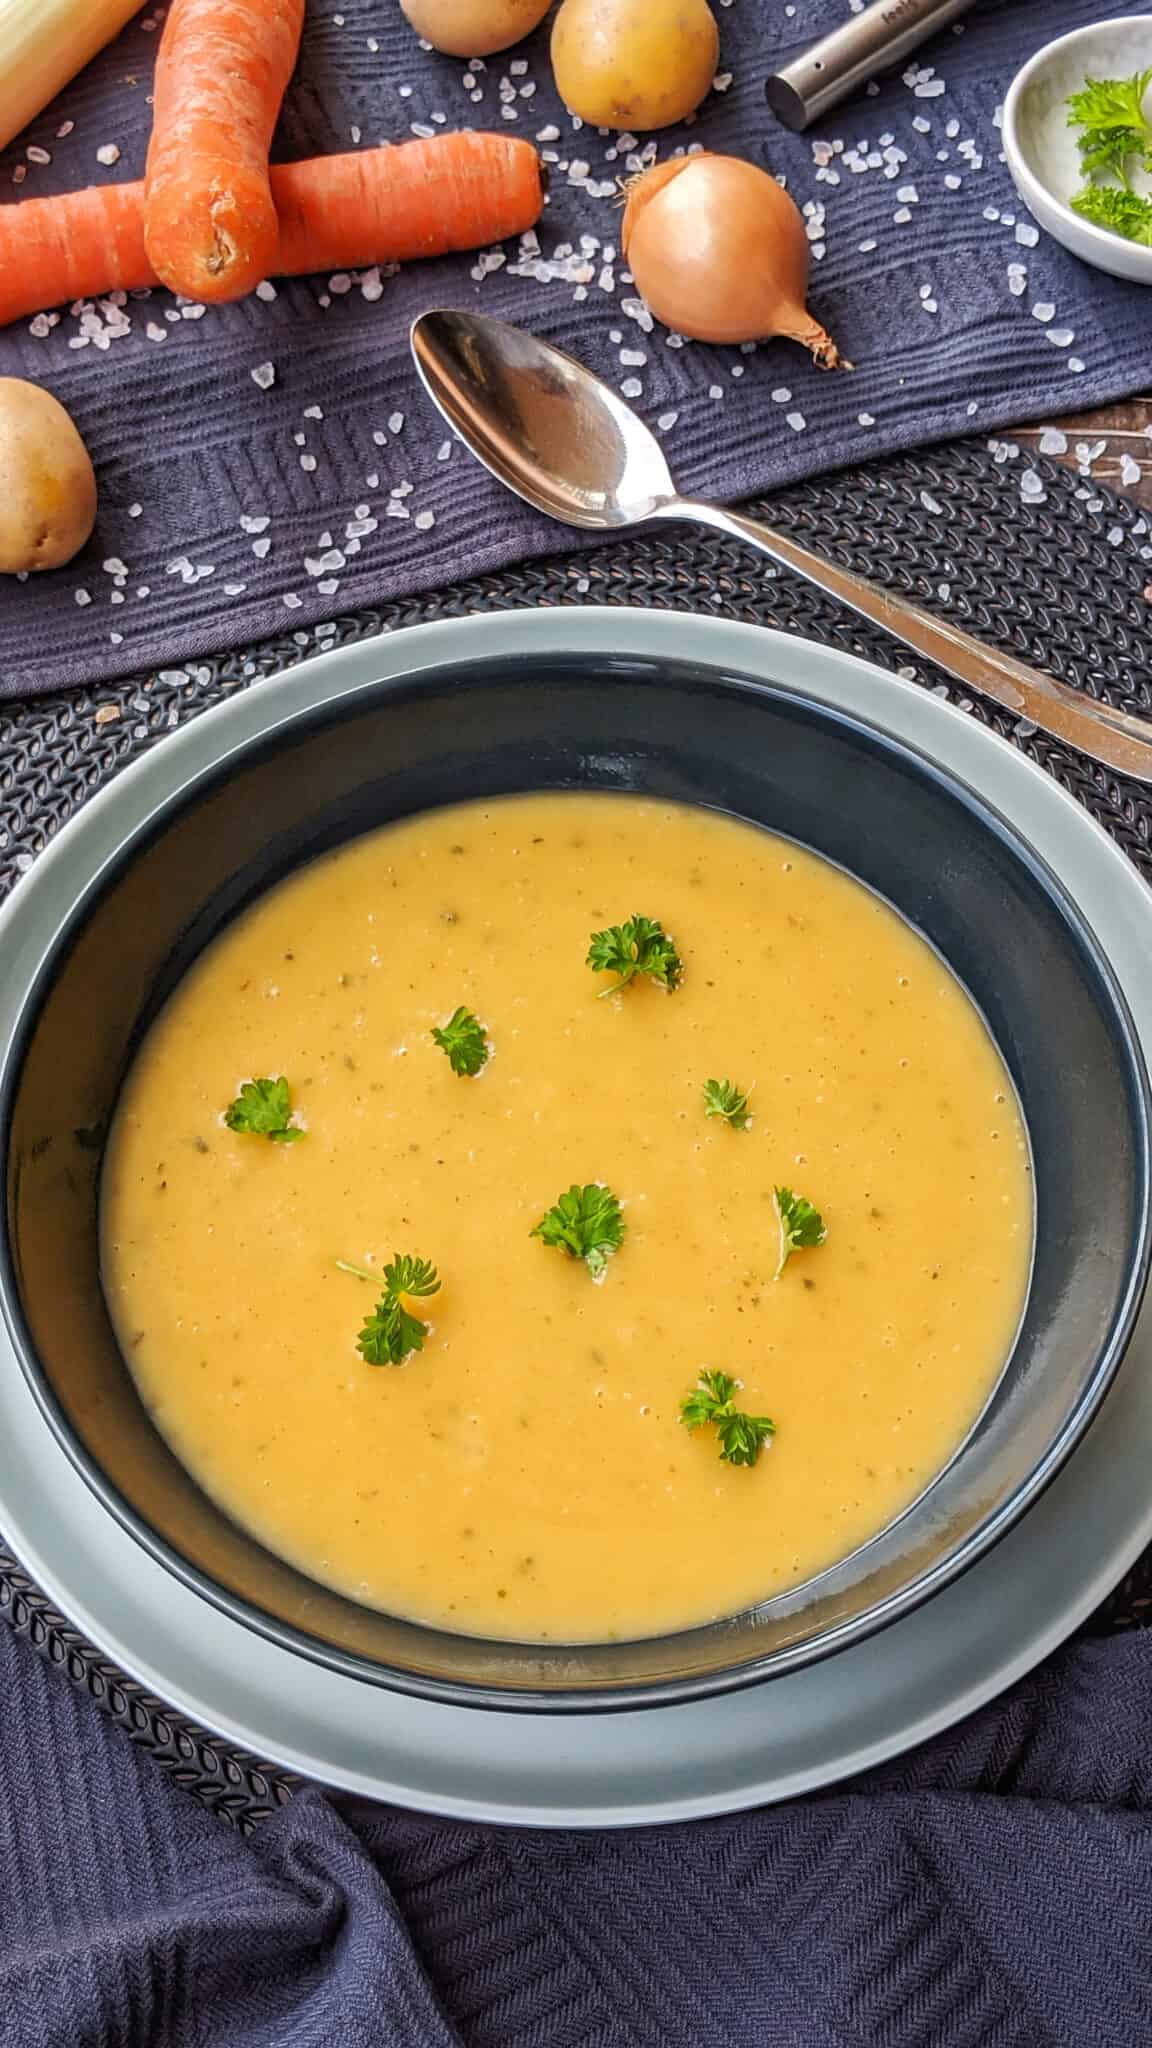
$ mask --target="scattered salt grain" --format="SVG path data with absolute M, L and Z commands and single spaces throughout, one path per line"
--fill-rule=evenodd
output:
M 875 425 L 875 421 L 874 416 L 867 412 L 862 412 L 857 415 L 859 424 L 864 427 L 871 427 Z
M 322 420 L 324 416 L 323 412 L 320 406 L 313 404 L 304 408 L 303 415 L 304 418 L 314 420 Z
M 423 510 L 416 515 L 413 523 L 418 530 L 425 531 L 430 529 L 436 524 L 434 513 L 428 510 Z
M 75 590 L 73 594 L 76 605 L 80 607 L 84 607 L 90 604 L 92 600 L 89 592 L 85 589 L 81 587 Z
M 924 510 L 939 517 L 943 514 L 944 508 L 939 502 L 929 491 L 922 489 L 919 494 L 920 502 Z
M 1049 328 L 1047 332 L 1047 338 L 1052 345 L 1059 348 L 1070 347 L 1075 338 L 1073 330 L 1066 328 Z
M 678 411 L 673 410 L 660 414 L 657 421 L 658 428 L 663 432 L 670 431 L 676 424 L 679 417 Z
M 96 151 L 96 159 L 101 165 L 108 166 L 114 165 L 120 160 L 121 152 L 119 146 L 114 143 L 107 143 L 99 147 Z
M 266 558 L 271 548 L 272 543 L 270 538 L 264 537 L 252 542 L 252 552 L 258 559 L 262 560 Z
M 1041 433 L 1038 444 L 1039 453 L 1043 455 L 1054 455 L 1066 453 L 1068 446 L 1067 435 L 1059 428 L 1046 427 Z
M 450 459 L 452 452 L 452 442 L 450 439 L 442 442 L 439 446 L 436 453 L 436 460 L 439 462 L 445 462 Z
M 397 410 L 390 415 L 387 423 L 389 431 L 394 434 L 398 434 L 403 430 L 405 415 Z
M 241 530 L 248 534 L 259 534 L 265 532 L 270 523 L 269 515 L 255 515 L 245 514 L 240 516 L 239 523 Z
M 282 594 L 282 602 L 285 607 L 291 609 L 301 608 L 302 600 L 295 592 L 287 592 Z
M 1039 232 L 1035 225 L 1028 222 L 1017 222 L 1014 229 L 1015 241 L 1022 246 L 1033 247 L 1037 245 L 1039 238 Z
M 1125 453 L 1121 458 L 1120 471 L 1120 481 L 1123 485 L 1130 486 L 1140 482 L 1143 474 L 1141 465 L 1132 458 L 1129 454 Z
M 773 402 L 780 404 L 786 404 L 791 401 L 792 393 L 788 387 L 781 386 L 773 389 L 770 395 Z
M 796 433 L 804 430 L 806 426 L 806 418 L 800 411 L 792 411 L 785 415 L 787 423 Z
M 299 461 L 301 469 L 307 473 L 311 473 L 315 471 L 317 464 L 316 457 L 308 453 L 300 454 Z
M 134 519 L 139 518 L 142 514 L 143 507 L 139 502 L 135 502 L 128 507 L 128 516 Z
M 261 280 L 255 287 L 255 295 L 263 301 L 269 303 L 275 301 L 278 295 L 275 285 L 269 280 Z
M 620 387 L 623 395 L 627 398 L 637 398 L 641 396 L 643 391 L 643 385 L 637 377 L 630 377 L 623 380 Z
M 253 382 L 261 389 L 266 391 L 272 388 L 276 380 L 276 370 L 274 364 L 270 362 L 266 362 L 251 369 L 250 374 Z

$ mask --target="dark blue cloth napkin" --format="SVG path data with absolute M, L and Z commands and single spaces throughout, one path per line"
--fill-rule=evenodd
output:
M 22 1641 L 0 1630 L 0 2048 L 686 2048 L 1142 2048 L 1152 2037 L 1152 1631 L 1081 1643 L 944 1739 L 827 1795 L 738 1818 L 617 1834 L 520 1832 L 446 1823 L 308 1789 L 246 1839 L 199 1805 Z
M 1152 294 L 1085 267 L 1033 228 L 1001 162 L 997 112 L 1015 68 L 1046 40 L 1100 15 L 1099 0 L 986 1 L 882 83 L 798 138 L 776 124 L 762 98 L 765 75 L 848 13 L 857 0 L 718 0 L 722 70 L 695 123 L 652 139 L 660 158 L 690 143 L 749 156 L 782 173 L 810 223 L 814 307 L 858 366 L 852 376 L 818 373 L 795 345 L 775 342 L 753 351 L 670 345 L 662 329 L 651 333 L 620 263 L 616 181 L 638 158 L 619 138 L 574 128 L 551 86 L 546 29 L 481 69 L 419 49 L 394 0 L 310 0 L 304 47 L 276 146 L 283 157 L 346 149 L 467 124 L 538 138 L 553 158 L 551 197 L 537 237 L 493 251 L 379 274 L 282 282 L 232 308 L 179 307 L 165 292 L 65 312 L 0 331 L 0 373 L 45 381 L 71 409 L 90 444 L 103 488 L 97 536 L 73 566 L 22 585 L 0 584 L 0 694 L 22 694 L 174 664 L 288 630 L 310 646 L 316 627 L 334 616 L 562 546 L 566 536 L 493 485 L 450 440 L 418 389 L 406 352 L 411 317 L 432 304 L 476 306 L 543 331 L 623 387 L 666 437 L 674 465 L 693 491 L 730 499 L 896 449 L 1081 408 L 1147 389 L 1152 372 Z M 141 174 L 150 121 L 149 84 L 160 10 L 152 5 L 0 161 L 5 201 Z

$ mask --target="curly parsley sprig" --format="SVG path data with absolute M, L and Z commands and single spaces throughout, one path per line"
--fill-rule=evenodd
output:
M 429 1326 L 410 1311 L 406 1301 L 427 1299 L 439 1292 L 441 1284 L 435 1267 L 430 1261 L 409 1255 L 396 1255 L 384 1266 L 382 1275 L 339 1258 L 335 1263 L 339 1269 L 379 1287 L 383 1279 L 383 1292 L 359 1333 L 357 1348 L 366 1362 L 375 1365 L 400 1365 L 411 1355 L 423 1349 Z
M 460 1005 L 455 1011 L 445 1026 L 433 1028 L 430 1034 L 433 1040 L 447 1055 L 453 1073 L 459 1076 L 474 1077 L 479 1074 L 489 1059 L 491 1050 L 483 1026 L 473 1012 Z
M 796 1250 L 819 1247 L 826 1241 L 827 1232 L 822 1216 L 810 1201 L 782 1186 L 774 1188 L 774 1203 L 779 1229 L 779 1257 L 774 1278 L 779 1278 L 791 1254 Z
M 274 1142 L 283 1144 L 294 1143 L 305 1136 L 305 1132 L 290 1121 L 292 1110 L 289 1086 L 285 1076 L 274 1078 L 263 1077 L 244 1081 L 236 1097 L 224 1112 L 224 1121 L 229 1129 L 239 1134 L 261 1135 Z
M 751 1120 L 748 1091 L 741 1090 L 732 1080 L 709 1079 L 702 1085 L 706 1118 L 723 1118 L 734 1130 L 747 1130 Z
M 594 1279 L 602 1278 L 609 1258 L 620 1248 L 626 1228 L 618 1199 L 604 1184 L 573 1184 L 542 1217 L 530 1234 L 549 1246 L 563 1250 L 570 1256 L 583 1261 Z
M 1071 200 L 1072 208 L 1085 220 L 1137 243 L 1152 246 L 1152 200 L 1133 190 L 1133 174 L 1137 168 L 1152 173 L 1152 123 L 1145 111 L 1145 101 L 1152 79 L 1151 68 L 1122 79 L 1086 79 L 1082 88 L 1066 99 L 1068 125 L 1080 131 L 1077 138 L 1082 167 L 1089 181 Z
M 647 977 L 667 991 L 675 990 L 683 977 L 683 965 L 674 943 L 659 921 L 636 913 L 624 923 L 592 934 L 586 964 L 596 972 L 611 972 L 618 978 L 602 995 L 615 994 L 638 976 Z
M 775 1424 L 769 1417 L 752 1415 L 735 1407 L 734 1397 L 743 1383 L 723 1371 L 705 1369 L 700 1372 L 696 1386 L 680 1403 L 680 1420 L 691 1432 L 710 1424 L 716 1427 L 719 1444 L 719 1454 L 722 1461 L 738 1466 L 755 1465 L 765 1444 L 775 1433 Z

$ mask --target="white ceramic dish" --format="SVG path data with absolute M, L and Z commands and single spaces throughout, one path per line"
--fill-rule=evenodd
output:
M 923 1608 L 878 1637 L 809 1669 L 727 1697 L 673 1707 L 552 1719 L 423 1703 L 324 1670 L 256 1637 L 184 1588 L 112 1522 L 54 1440 L 5 1342 L 0 1342 L 0 1521 L 15 1552 L 80 1628 L 144 1684 L 222 1735 L 307 1775 L 382 1799 L 448 1814 L 523 1824 L 608 1826 L 663 1821 L 747 1807 L 821 1786 L 907 1747 L 951 1724 L 1028 1669 L 1084 1619 L 1152 1537 L 1152 1311 L 1147 1310 L 1112 1391 L 1084 1442 L 1047 1493 L 989 1557 Z M 267 717 L 267 691 L 275 690 L 284 715 L 379 676 L 468 656 L 584 651 L 590 655 L 670 653 L 765 678 L 857 712 L 945 763 L 1007 813 L 1073 892 L 1110 955 L 1147 1049 L 1152 1045 L 1152 905 L 1143 884 L 1103 832 L 1038 768 L 941 700 L 833 650 L 751 628 L 676 615 L 560 609 L 439 624 L 328 655 L 214 711 L 165 743 L 175 785 L 226 737 L 237 741 Z M 89 852 L 119 841 L 134 786 L 132 769 L 119 779 L 114 819 L 97 796 L 65 831 L 88 834 Z M 0 915 L 0 949 L 21 946 L 20 889 Z
M 1108 19 L 1070 33 L 1042 47 L 1014 78 L 1005 102 L 1002 130 L 1005 154 L 1016 188 L 1038 224 L 1080 259 L 1114 275 L 1152 285 L 1152 247 L 1137 244 L 1081 218 L 1067 202 L 1084 185 L 1075 133 L 1067 124 L 1065 100 L 1089 78 L 1122 78 L 1152 68 L 1152 14 L 1139 14 Z M 1152 175 L 1136 172 L 1133 188 L 1152 198 Z

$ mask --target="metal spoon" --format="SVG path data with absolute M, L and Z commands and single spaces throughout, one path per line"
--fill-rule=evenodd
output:
M 1123 711 L 1101 704 L 883 588 L 823 558 L 784 534 L 718 505 L 678 495 L 659 442 L 611 388 L 573 358 L 531 334 L 493 318 L 439 309 L 417 317 L 410 334 L 416 368 L 433 403 L 475 456 L 519 497 L 559 521 L 586 529 L 614 531 L 657 520 L 696 521 L 736 538 L 833 596 L 956 679 L 1104 765 L 1142 782 L 1152 782 L 1152 724 Z

